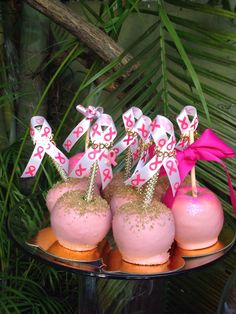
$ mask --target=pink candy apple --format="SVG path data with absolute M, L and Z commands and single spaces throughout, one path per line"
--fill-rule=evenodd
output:
M 69 249 L 77 251 L 87 251 L 96 248 L 99 242 L 105 237 L 111 226 L 111 214 L 109 206 L 106 201 L 99 196 L 95 196 L 93 201 L 87 202 L 84 200 L 83 195 L 80 191 L 72 191 L 66 193 L 58 200 L 51 213 L 51 226 L 60 244 Z
M 125 182 L 124 173 L 122 172 L 117 172 L 119 173 L 114 173 L 112 180 L 102 192 L 102 195 L 104 199 L 106 199 L 107 202 L 110 203 L 112 197 L 117 194 L 117 190 L 121 188 L 119 187 L 124 187 L 124 180 Z
M 53 211 L 52 210 L 56 203 L 59 198 L 65 193 L 70 191 L 77 190 L 84 192 L 86 192 L 88 184 L 88 178 L 76 179 L 71 178 L 63 182 L 60 182 L 56 184 L 49 190 L 47 195 L 46 198 L 46 204 L 49 211 Z M 97 186 L 98 185 L 95 185 L 94 192 L 95 194 L 100 195 L 100 192 Z
M 137 192 L 136 193 L 130 194 L 123 194 L 113 195 L 110 201 L 110 206 L 112 214 L 114 215 L 117 209 L 123 205 L 130 202 L 135 201 L 140 198 L 140 194 L 139 196 Z
M 124 205 L 118 209 L 113 218 L 112 226 L 114 238 L 116 242 L 117 246 L 121 253 L 122 259 L 130 263 L 142 265 L 151 265 L 162 264 L 168 261 L 169 257 L 169 250 L 174 240 L 175 230 L 174 219 L 171 211 L 163 204 L 154 200 L 146 211 L 142 208 L 142 204 L 139 200 L 125 205 Z
M 198 193 L 198 197 L 193 197 L 191 193 L 193 187 L 189 186 L 183 186 L 185 187 L 180 187 L 177 193 L 172 207 L 172 211 L 175 219 L 176 229 L 176 234 L 175 238 L 179 246 L 184 249 L 194 250 L 208 247 L 216 243 L 219 235 L 223 226 L 224 216 L 222 205 L 216 195 L 208 189 L 203 187 L 197 187 Z
M 138 200 L 142 201 L 142 197 L 133 187 L 122 184 L 123 185 L 119 185 L 115 186 L 114 184 L 112 191 L 110 191 L 111 196 L 112 195 L 109 202 L 112 213 L 114 215 L 117 209 L 123 205 L 127 203 L 131 203 Z

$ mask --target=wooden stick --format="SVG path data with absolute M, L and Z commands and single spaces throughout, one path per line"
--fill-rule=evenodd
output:
M 89 142 L 90 136 L 89 137 L 90 133 L 90 129 L 89 127 L 86 133 L 85 146 L 85 153 L 87 151 L 89 146 Z
M 191 179 L 192 191 L 192 195 L 193 197 L 197 197 L 197 189 L 196 178 L 196 174 L 195 167 L 193 167 L 191 171 Z M 194 142 L 194 132 L 192 129 L 189 133 L 190 144 L 193 144 Z

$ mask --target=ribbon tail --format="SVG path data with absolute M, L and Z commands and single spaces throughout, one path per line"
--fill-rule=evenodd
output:
M 69 135 L 65 140 L 63 144 L 64 149 L 68 152 L 69 152 L 76 143 L 85 133 L 88 129 L 90 125 L 90 120 L 89 120 L 85 118 L 73 129 Z
M 112 169 L 111 165 L 107 165 L 104 161 L 100 161 L 100 159 L 98 162 L 100 174 L 101 175 L 102 187 L 103 191 L 105 189 L 112 179 L 113 178 Z
M 156 156 L 154 156 L 142 169 L 136 172 L 134 172 L 132 176 L 124 182 L 127 185 L 131 185 L 135 187 L 140 187 L 144 184 L 156 174 L 160 169 L 163 165 L 163 162 L 159 162 L 159 164 L 157 165 L 155 165 L 155 169 L 152 170 L 152 165 L 156 164 L 157 161 L 158 163 L 158 157 Z
M 232 206 L 234 210 L 235 215 L 236 213 L 236 197 L 232 183 L 230 176 L 230 175 L 226 166 L 221 160 L 217 158 L 218 159 L 218 163 L 220 163 L 224 169 L 225 173 L 226 173 L 229 189 L 230 197 Z
M 45 153 L 45 149 L 43 146 L 43 150 L 41 153 L 41 159 L 38 154 L 38 158 L 37 156 L 37 152 L 39 145 L 35 145 L 35 147 L 29 161 L 28 162 L 21 176 L 21 178 L 27 178 L 35 176 L 37 172 L 44 157 Z
M 95 160 L 89 160 L 91 159 L 87 156 L 94 151 L 93 150 L 92 148 L 89 148 L 85 153 L 81 159 L 79 159 L 69 174 L 69 177 L 76 178 L 82 178 L 88 175 L 93 163 L 99 158 L 97 157 L 93 159 Z
M 162 201 L 167 207 L 171 209 L 173 205 L 174 201 L 174 197 L 173 195 L 171 186 L 169 186 L 165 194 L 162 199 Z
M 125 140 L 127 136 L 125 137 L 113 147 L 113 149 L 115 152 L 117 156 L 121 154 L 128 146 L 124 143 L 124 139 Z
M 175 158 L 172 157 L 168 159 L 168 161 L 163 163 L 163 165 L 169 180 L 171 189 L 172 189 L 172 194 L 174 197 L 177 191 L 180 184 L 180 177 L 178 168 L 177 163 Z M 171 163 L 170 165 L 168 164 Z
M 66 173 L 66 175 L 68 175 L 69 161 L 69 160 L 56 146 L 52 145 L 51 148 L 52 149 L 46 150 L 46 153 L 63 169 Z

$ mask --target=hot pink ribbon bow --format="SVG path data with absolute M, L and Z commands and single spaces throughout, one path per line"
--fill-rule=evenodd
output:
M 221 159 L 222 158 L 233 158 L 235 155 L 235 151 L 226 144 L 210 129 L 206 129 L 202 134 L 201 137 L 183 151 L 177 151 L 177 155 L 178 165 L 181 182 L 183 182 L 186 177 L 191 170 L 195 165 L 198 160 L 213 161 L 218 163 L 223 166 L 224 169 L 227 176 L 229 189 L 230 193 L 231 202 L 236 214 L 236 197 L 227 167 Z M 162 201 L 170 208 L 172 207 L 174 199 L 171 192 L 171 188 L 169 187 Z

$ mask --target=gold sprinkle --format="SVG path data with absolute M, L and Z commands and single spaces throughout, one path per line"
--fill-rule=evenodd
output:
M 143 204 L 139 201 L 134 201 L 125 204 L 116 210 L 115 216 L 120 214 L 124 215 L 124 220 L 131 225 L 130 228 L 133 229 L 135 225 L 137 228 L 141 228 L 144 229 L 148 224 L 149 228 L 152 224 L 153 220 L 158 218 L 160 215 L 165 213 L 167 214 L 171 212 L 172 211 L 168 208 L 162 203 L 158 201 L 154 200 L 153 200 L 150 206 L 145 210 L 144 209 Z M 131 222 L 131 216 L 134 215 L 135 217 L 135 221 L 133 220 L 134 218 L 133 217 Z
M 109 184 L 104 190 L 102 193 L 104 198 L 109 202 L 110 202 L 111 198 L 113 195 L 115 191 L 118 187 L 125 186 L 124 182 L 125 180 L 124 176 L 124 172 L 118 172 L 120 173 L 115 173 L 112 180 Z
M 129 203 L 127 203 L 123 205 L 117 209 L 117 213 L 123 213 L 131 215 L 132 214 L 145 216 L 149 216 L 156 217 L 165 212 L 170 212 L 170 209 L 166 207 L 163 203 L 159 202 L 160 201 L 153 200 L 149 207 L 148 206 L 147 210 L 144 210 L 143 205 L 140 201 L 136 200 L 138 201 L 133 201 Z
M 97 195 L 95 195 L 91 201 L 87 202 L 84 198 L 84 193 L 80 191 L 76 190 L 77 191 L 70 191 L 66 193 L 63 194 L 56 203 L 55 207 L 58 206 L 63 206 L 65 211 L 65 212 L 69 212 L 71 210 L 77 211 L 82 215 L 90 212 L 101 213 L 106 213 L 109 208 L 109 206 L 107 202 L 101 197 Z
M 86 178 L 80 178 L 82 179 L 74 178 L 69 178 L 68 180 L 64 181 L 60 181 L 54 184 L 52 188 L 56 188 L 60 186 L 61 187 L 69 187 L 79 183 L 80 181 L 83 182 L 83 181 L 86 182 L 89 180 Z

